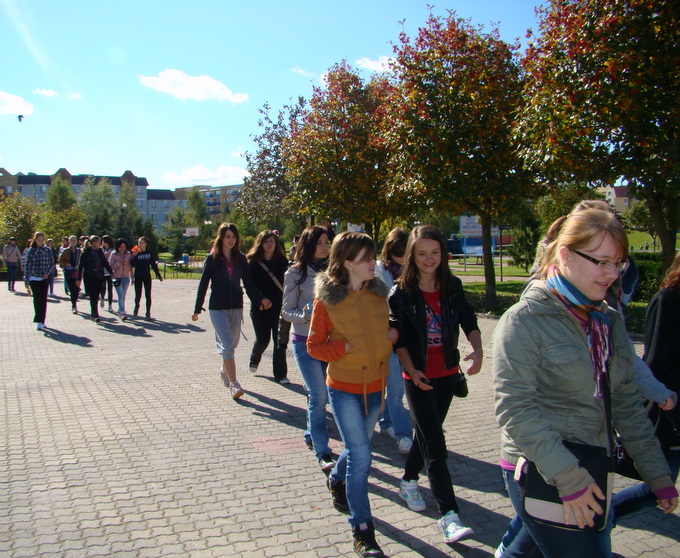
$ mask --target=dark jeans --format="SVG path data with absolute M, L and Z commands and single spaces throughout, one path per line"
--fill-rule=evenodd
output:
M 8 263 L 6 264 L 8 276 L 8 289 L 13 290 L 15 286 L 16 277 L 18 268 L 18 264 L 14 263 Z
M 89 298 L 92 317 L 98 317 L 98 305 L 99 295 L 102 290 L 103 279 L 99 277 L 90 275 L 84 275 L 83 279 L 86 293 L 89 293 Z
M 536 522 L 525 512 L 520 491 L 520 487 L 514 479 L 514 472 L 503 470 L 504 477 L 512 503 L 523 524 L 523 528 L 513 544 L 503 553 L 503 558 L 524 558 L 530 555 L 525 551 L 519 551 L 516 544 L 525 529 L 546 558 L 572 558 L 576 557 L 603 558 L 597 531 L 588 531 L 582 530 L 576 531 L 557 528 Z
M 33 294 L 34 314 L 34 323 L 45 323 L 47 307 L 47 301 L 49 285 L 49 280 L 41 280 L 39 281 L 29 281 L 30 287 Z
M 273 375 L 276 380 L 281 380 L 287 376 L 286 348 L 279 345 L 277 341 L 278 335 L 279 309 L 271 308 L 267 310 L 254 310 L 250 313 L 255 333 L 256 338 L 251 352 L 249 365 L 257 367 L 260 363 L 262 355 L 268 346 L 271 338 L 273 345 Z
M 409 481 L 418 480 L 420 470 L 425 466 L 431 489 L 436 501 L 441 515 L 445 515 L 449 511 L 459 512 L 447 463 L 448 452 L 442 426 L 448 412 L 458 380 L 454 374 L 440 378 L 431 379 L 432 390 L 421 390 L 409 379 L 404 381 L 405 393 L 411 412 L 415 431 L 414 442 L 407 458 L 403 479 Z
M 113 280 L 111 276 L 105 276 L 102 281 L 101 298 L 102 300 L 106 300 L 105 296 L 108 287 L 108 305 L 112 307 L 113 295 Z
M 77 306 L 78 296 L 80 292 L 80 288 L 76 285 L 77 277 L 70 277 L 64 280 L 67 286 L 71 301 L 72 306 L 75 307 Z
M 143 287 L 146 301 L 146 314 L 150 314 L 152 300 L 151 297 L 151 288 L 152 280 L 150 276 L 142 277 L 134 276 L 135 301 L 134 314 L 137 315 L 140 305 L 142 293 L 142 289 Z

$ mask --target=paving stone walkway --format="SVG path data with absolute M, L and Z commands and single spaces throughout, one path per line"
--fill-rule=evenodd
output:
M 72 316 L 61 282 L 57 283 L 58 298 L 49 300 L 46 331 L 34 330 L 30 297 L 0 288 L 0 556 L 233 557 L 329 557 L 353 555 L 347 518 L 333 510 L 323 474 L 301 438 L 305 424 L 305 394 L 291 351 L 288 356 L 290 387 L 272 381 L 269 350 L 257 374 L 247 372 L 247 360 L 254 336 L 246 309 L 243 337 L 236 355 L 240 379 L 247 394 L 237 403 L 231 400 L 217 373 L 221 362 L 215 351 L 212 327 L 206 314 L 190 322 L 197 282 L 179 279 L 153 284 L 155 322 L 138 319 L 122 322 L 104 310 L 100 325 L 82 315 Z M 483 372 L 470 380 L 470 397 L 455 402 L 446 423 L 451 469 L 465 522 L 476 530 L 475 538 L 447 546 L 437 531 L 434 501 L 425 480 L 426 513 L 410 512 L 396 495 L 404 461 L 391 439 L 376 433 L 370 495 L 379 542 L 389 557 L 491 557 L 512 513 L 498 470 L 498 431 L 493 415 L 490 375 L 490 339 L 496 320 L 481 318 L 480 322 L 486 354 Z M 614 551 L 625 557 L 680 557 L 680 518 L 651 511 L 623 521 L 613 534 Z M 340 452 L 342 445 L 329 412 L 333 449 Z M 87 300 L 80 302 L 80 310 L 88 310 Z

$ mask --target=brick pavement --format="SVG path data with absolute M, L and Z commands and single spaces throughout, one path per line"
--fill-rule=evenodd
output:
M 103 311 L 99 326 L 81 315 L 72 316 L 60 282 L 56 288 L 61 298 L 49 304 L 46 333 L 34 331 L 30 297 L 0 289 L 1 376 L 0 451 L 0 556 L 123 556 L 146 557 L 167 556 L 327 557 L 353 555 L 346 517 L 333 511 L 323 474 L 301 440 L 305 422 L 305 399 L 299 373 L 289 353 L 290 387 L 281 386 L 271 381 L 268 350 L 257 375 L 245 371 L 253 336 L 247 313 L 237 360 L 240 378 L 247 393 L 240 403 L 233 402 L 219 379 L 212 328 L 205 313 L 195 324 L 190 321 L 196 284 L 193 280 L 154 281 L 154 323 L 136 319 L 124 324 Z M 470 381 L 470 397 L 456 401 L 446 422 L 452 474 L 464 519 L 476 532 L 474 539 L 447 546 L 435 528 L 436 513 L 431 493 L 424 482 L 428 510 L 422 514 L 409 511 L 395 494 L 404 460 L 391 441 L 378 433 L 374 438 L 374 463 L 370 481 L 371 499 L 380 544 L 389 557 L 491 557 L 513 510 L 503 493 L 498 467 L 498 434 L 493 415 L 490 376 L 490 339 L 496 320 L 480 319 L 486 354 L 484 371 Z M 624 521 L 614 533 L 614 550 L 624 556 L 680 557 L 680 518 L 651 511 Z M 331 427 L 333 450 L 342 449 L 336 428 Z

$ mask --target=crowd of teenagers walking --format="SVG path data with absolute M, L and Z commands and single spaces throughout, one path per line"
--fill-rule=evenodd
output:
M 388 234 L 379 255 L 372 237 L 355 231 L 336 234 L 328 228 L 312 225 L 301 232 L 288 258 L 275 231 L 262 231 L 244 255 L 237 226 L 223 222 L 204 261 L 191 319 L 199 320 L 209 288 L 208 312 L 220 360 L 220 376 L 235 401 L 246 395 L 238 379 L 235 352 L 241 336 L 245 288 L 255 337 L 248 364 L 251 373 L 260 369 L 264 352 L 271 345 L 273 380 L 289 385 L 286 354 L 289 342 L 306 390 L 306 427 L 302 440 L 325 473 L 332 507 L 348 516 L 355 553 L 363 557 L 384 557 L 376 536 L 369 494 L 371 440 L 377 424 L 406 458 L 397 492 L 404 505 L 416 513 L 428 509 L 419 487 L 420 475 L 426 474 L 438 512 L 437 526 L 448 544 L 474 536 L 474 531 L 460 512 L 454 489 L 457 472 L 449 467 L 447 442 L 443 426 L 454 399 L 468 395 L 467 377 L 481 372 L 483 358 L 482 338 L 475 313 L 466 298 L 462 283 L 450 270 L 445 238 L 435 227 L 424 225 L 409 231 L 397 228 Z M 657 504 L 667 515 L 677 508 L 676 480 L 680 466 L 680 435 L 677 403 L 680 375 L 673 349 L 680 333 L 680 252 L 647 309 L 644 358 L 637 357 L 625 328 L 624 313 L 637 285 L 637 272 L 623 227 L 606 202 L 584 201 L 553 224 L 539 247 L 532 276 L 517 303 L 502 316 L 494 331 L 492 363 L 495 411 L 501 434 L 499 469 L 515 513 L 495 552 L 495 557 L 611 557 L 611 531 L 622 516 Z M 97 301 L 107 295 L 111 311 L 111 284 L 118 292 L 118 315 L 125 320 L 125 295 L 134 273 L 136 316 L 144 288 L 149 318 L 151 306 L 151 269 L 161 278 L 145 237 L 130 253 L 124 241 L 91 236 L 86 247 L 73 235 L 57 256 L 75 312 L 82 279 L 90 298 L 91 316 L 97 321 Z M 22 266 L 33 295 L 37 328 L 44 327 L 49 281 L 56 258 L 37 232 L 28 251 L 18 258 L 12 240 L 3 251 L 4 262 Z M 329 405 L 344 447 L 338 457 L 330 449 L 327 415 Z M 638 479 L 640 483 L 612 495 L 612 479 L 615 472 Z M 461 330 L 472 349 L 462 356 L 457 348 Z

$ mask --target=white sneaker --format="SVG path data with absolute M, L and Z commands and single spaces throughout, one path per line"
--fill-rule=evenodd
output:
M 402 454 L 407 454 L 410 452 L 412 445 L 412 440 L 406 437 L 400 438 L 397 442 L 398 451 Z
M 409 509 L 413 511 L 424 511 L 426 508 L 426 504 L 419 491 L 417 480 L 409 481 L 401 480 L 399 492 L 399 496 L 405 501 Z
M 229 384 L 230 394 L 231 392 L 232 399 L 236 400 L 240 398 L 240 397 L 244 395 L 244 391 L 243 390 L 238 382 L 234 382 Z
M 505 545 L 501 542 L 496 550 L 494 554 L 494 558 L 502 558 L 503 554 L 504 553 L 506 549 Z
M 252 373 L 256 373 L 258 369 L 258 366 L 254 366 L 253 365 L 249 366 L 249 371 Z
M 438 520 L 438 526 L 443 531 L 445 542 L 450 543 L 458 541 L 472 536 L 474 532 L 471 528 L 464 526 L 459 517 L 458 514 L 451 510 L 448 512 Z
M 37 323 L 36 326 L 36 330 L 41 330 L 45 328 L 45 325 L 42 323 Z

